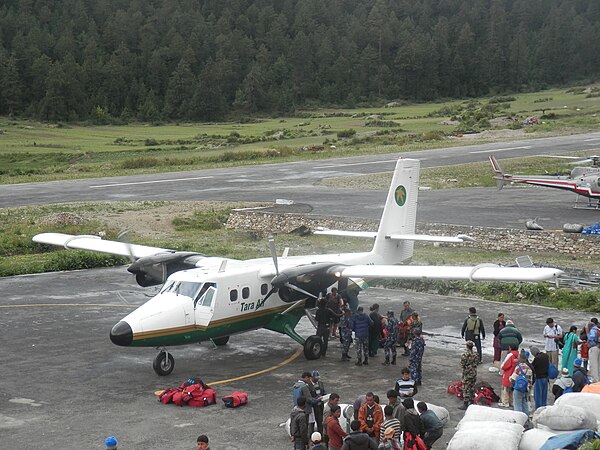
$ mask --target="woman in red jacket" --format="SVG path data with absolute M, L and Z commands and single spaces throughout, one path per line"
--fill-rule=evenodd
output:
M 511 383 L 510 376 L 513 374 L 514 370 L 518 363 L 518 351 L 511 347 L 511 349 L 502 363 L 501 367 L 502 373 L 502 381 L 501 400 L 498 406 L 503 407 L 510 407 L 512 402 L 511 403 L 512 396 L 510 391 L 511 387 Z

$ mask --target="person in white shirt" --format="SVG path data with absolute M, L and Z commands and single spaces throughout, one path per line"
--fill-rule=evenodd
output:
M 553 318 L 548 318 L 546 321 L 546 325 L 543 332 L 545 340 L 545 350 L 549 357 L 550 362 L 556 367 L 558 368 L 558 352 L 559 350 L 558 343 L 555 341 L 563 336 L 563 332 L 560 326 L 554 322 Z

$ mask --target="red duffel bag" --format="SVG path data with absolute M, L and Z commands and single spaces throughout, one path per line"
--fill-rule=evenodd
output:
M 229 395 L 222 398 L 226 407 L 231 408 L 235 408 L 248 403 L 248 393 L 236 391 Z
M 191 397 L 187 404 L 194 407 L 203 407 L 211 405 L 216 403 L 216 391 L 210 388 L 209 388 L 202 390 L 203 389 L 198 389 L 191 392 Z

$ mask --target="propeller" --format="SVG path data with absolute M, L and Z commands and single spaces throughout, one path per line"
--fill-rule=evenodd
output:
M 274 293 L 278 291 L 281 287 L 285 287 L 291 290 L 298 292 L 311 298 L 317 299 L 318 297 L 311 293 L 289 282 L 289 276 L 284 272 L 279 273 L 278 260 L 274 238 L 272 235 L 268 237 L 268 243 L 276 274 L 271 281 L 272 289 L 265 295 L 264 302 Z
M 131 243 L 128 237 L 130 230 L 128 229 L 123 229 L 117 236 L 118 240 L 126 245 L 128 253 L 128 257 L 131 263 L 135 263 L 136 259 L 133 253 L 133 248 Z

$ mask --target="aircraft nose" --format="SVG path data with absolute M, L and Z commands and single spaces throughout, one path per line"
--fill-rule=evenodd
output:
M 132 343 L 133 337 L 133 332 L 131 327 L 128 323 L 124 321 L 120 321 L 114 326 L 110 332 L 110 338 L 113 343 L 120 346 L 128 346 Z

